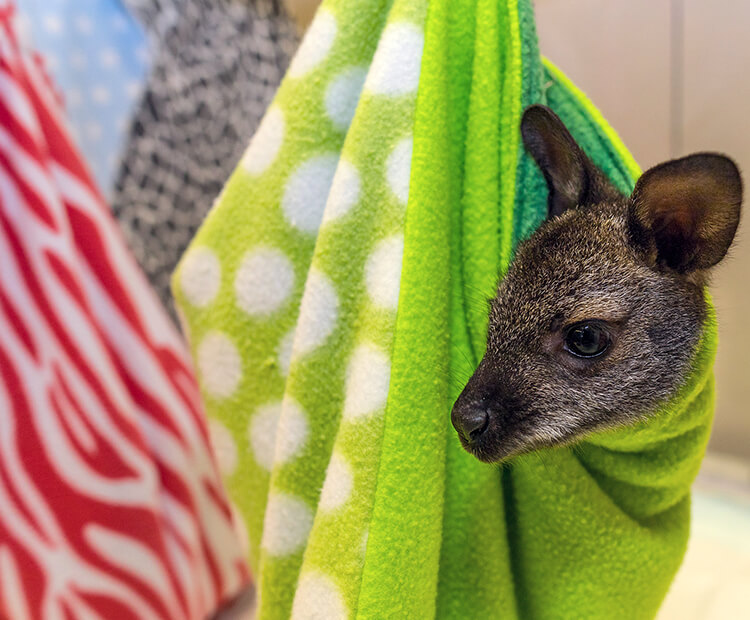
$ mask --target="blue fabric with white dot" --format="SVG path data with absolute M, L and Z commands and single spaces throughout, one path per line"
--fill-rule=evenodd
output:
M 118 168 L 119 156 L 129 129 L 129 124 L 148 72 L 150 52 L 146 36 L 142 28 L 119 0 L 16 0 L 23 37 L 41 54 L 46 67 L 62 94 L 71 131 L 92 171 L 99 188 L 108 196 Z

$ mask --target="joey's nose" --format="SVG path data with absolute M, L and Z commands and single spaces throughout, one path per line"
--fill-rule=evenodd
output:
M 489 415 L 486 410 L 478 408 L 473 408 L 462 412 L 457 416 L 454 417 L 453 423 L 455 428 L 463 437 L 467 441 L 476 441 L 484 432 L 487 428 L 489 421 Z

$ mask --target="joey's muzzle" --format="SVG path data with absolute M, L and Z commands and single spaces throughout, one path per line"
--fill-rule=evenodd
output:
M 471 404 L 461 405 L 458 400 L 452 411 L 451 418 L 452 423 L 457 432 L 462 436 L 464 440 L 470 443 L 477 441 L 484 433 L 487 429 L 489 424 L 489 413 L 483 406 Z
M 451 422 L 453 422 L 453 426 L 461 435 L 464 439 L 470 443 L 475 441 L 481 437 L 487 429 L 490 421 L 490 416 L 485 409 L 471 409 L 457 413 L 455 407 L 451 416 Z
M 477 443 L 487 431 L 491 420 L 491 403 L 496 399 L 492 399 L 491 379 L 488 375 L 487 366 L 483 359 L 455 402 L 451 414 L 451 421 L 453 426 L 466 446 Z

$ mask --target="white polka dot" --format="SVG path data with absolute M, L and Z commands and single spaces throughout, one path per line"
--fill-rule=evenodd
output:
M 117 14 L 112 17 L 111 23 L 113 27 L 116 31 L 121 32 L 127 30 L 128 25 L 128 21 L 122 14 Z
M 78 31 L 82 34 L 90 34 L 93 30 L 93 23 L 90 17 L 86 15 L 78 15 L 75 20 L 75 26 Z
M 346 130 L 350 125 L 355 113 L 364 82 L 367 76 L 367 68 L 353 67 L 344 71 L 334 78 L 326 91 L 325 100 L 326 111 L 334 126 L 341 130 Z
M 286 397 L 283 402 L 281 414 L 278 425 L 274 463 L 275 467 L 288 462 L 299 455 L 306 443 L 309 433 L 309 429 L 306 415 L 300 406 L 290 398 Z
M 103 133 L 101 125 L 94 121 L 90 121 L 92 122 L 87 123 L 85 127 L 86 137 L 90 140 L 95 141 L 100 139 Z
M 211 249 L 205 247 L 196 247 L 189 250 L 182 262 L 179 276 L 181 289 L 189 303 L 196 307 L 205 307 L 214 299 L 219 290 L 221 282 L 221 268 L 219 260 Z
M 293 328 L 283 337 L 278 347 L 277 354 L 280 373 L 286 377 L 289 373 L 294 341 L 295 329 Z
M 344 408 L 344 415 L 345 419 L 353 420 L 379 410 L 385 406 L 388 394 L 390 375 L 390 361 L 384 352 L 370 344 L 361 344 L 354 352 L 347 368 L 346 393 Z
M 257 175 L 265 171 L 274 161 L 283 143 L 285 128 L 284 116 L 280 108 L 273 106 L 268 110 L 253 137 L 249 146 L 242 159 L 242 165 L 247 172 L 253 175 Z
M 269 471 L 273 468 L 276 438 L 276 433 L 281 412 L 282 405 L 280 402 L 261 406 L 251 418 L 249 429 L 249 438 L 253 456 L 256 462 L 264 469 Z
M 342 158 L 338 164 L 325 208 L 323 219 L 324 224 L 341 217 L 347 213 L 360 200 L 361 186 L 360 176 L 356 168 L 352 164 Z
M 366 553 L 367 546 L 369 535 L 369 530 L 365 530 L 362 537 L 361 546 L 361 554 L 364 556 Z
M 115 49 L 110 48 L 106 48 L 101 51 L 100 58 L 100 64 L 105 68 L 113 68 L 117 66 L 120 62 L 120 57 L 118 53 Z
M 411 136 L 403 139 L 398 143 L 389 156 L 386 163 L 386 176 L 388 184 L 391 190 L 402 203 L 406 204 L 408 198 L 410 179 L 410 171 L 413 148 L 413 141 Z
M 307 233 L 314 233 L 318 230 L 323 214 L 338 161 L 338 154 L 325 154 L 310 158 L 295 170 L 287 182 L 281 204 L 285 216 L 291 225 L 300 230 Z
M 334 288 L 328 277 L 313 267 L 309 274 L 302 300 L 300 310 L 300 316 L 296 331 L 293 355 L 305 355 L 324 343 L 335 327 L 338 314 L 338 299 Z
M 240 548 L 244 556 L 248 555 L 250 551 L 250 545 L 249 532 L 245 521 L 240 510 L 235 503 L 230 501 L 230 512 L 234 531 L 240 545 Z
M 258 317 L 266 317 L 280 308 L 291 294 L 294 283 L 294 271 L 291 261 L 279 250 L 266 247 L 260 247 L 247 252 L 243 258 L 238 269 L 235 281 L 235 290 L 238 306 L 250 315 Z
M 344 505 L 350 496 L 353 484 L 353 479 L 351 469 L 346 459 L 336 452 L 334 452 L 329 463 L 319 502 L 319 508 L 326 513 L 337 509 Z
M 306 74 L 322 62 L 328 54 L 335 40 L 337 31 L 336 20 L 329 11 L 323 9 L 318 11 L 316 16 L 309 28 L 290 65 L 287 75 L 293 78 L 299 78 Z
M 346 620 L 348 616 L 348 611 L 340 591 L 331 579 L 323 575 L 315 573 L 306 573 L 300 579 L 295 595 L 291 616 L 291 620 Z
M 42 22 L 43 27 L 45 31 L 51 34 L 59 34 L 63 29 L 63 24 L 59 17 L 52 14 L 48 14 L 43 17 Z
M 140 82 L 136 81 L 130 81 L 125 86 L 125 90 L 126 94 L 131 100 L 135 100 L 139 95 L 141 91 L 142 86 Z
M 365 277 L 367 292 L 375 305 L 386 308 L 395 309 L 398 304 L 401 270 L 403 254 L 403 236 L 395 235 L 379 242 L 372 253 L 368 258 L 365 267 Z
M 233 437 L 230 431 L 220 422 L 214 419 L 209 419 L 208 424 L 209 435 L 212 448 L 220 470 L 225 475 L 231 475 L 236 468 L 237 462 L 237 448 Z
M 378 45 L 366 83 L 366 90 L 377 94 L 393 96 L 401 95 L 415 91 L 418 87 L 424 38 L 422 31 L 413 24 L 403 22 L 390 24 L 385 30 Z
M 301 407 L 295 402 L 287 397 L 283 403 L 273 403 L 262 406 L 251 417 L 249 432 L 250 445 L 256 462 L 265 470 L 270 471 L 276 466 L 286 463 L 299 454 L 307 441 L 309 430 L 307 419 Z
M 203 339 L 198 347 L 197 354 L 197 363 L 203 387 L 213 398 L 226 398 L 234 392 L 242 376 L 242 362 L 239 354 L 233 342 L 224 334 L 220 332 L 214 331 L 208 333 Z
M 272 492 L 269 498 L 265 514 L 262 542 L 262 548 L 273 556 L 289 555 L 299 550 L 306 542 L 313 520 L 313 513 L 304 501 L 296 497 L 284 493 Z
M 103 86 L 97 86 L 92 89 L 91 94 L 92 99 L 96 104 L 102 105 L 108 103 L 111 99 L 111 97 L 109 89 Z

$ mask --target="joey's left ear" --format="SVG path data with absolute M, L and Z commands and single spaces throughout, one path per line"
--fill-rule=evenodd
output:
M 699 153 L 657 165 L 645 172 L 637 182 L 631 198 L 630 215 L 632 233 L 636 242 L 655 251 L 655 263 L 683 273 L 712 267 L 724 257 L 733 240 L 739 222 L 742 198 L 742 183 L 737 166 L 727 156 L 711 153 Z
M 557 115 L 548 107 L 541 105 L 531 105 L 525 110 L 521 120 L 521 134 L 526 149 L 536 162 L 544 176 L 548 187 L 548 214 L 550 218 L 558 216 L 570 209 L 592 205 L 610 199 L 616 198 L 620 195 L 604 175 L 586 155 Z

